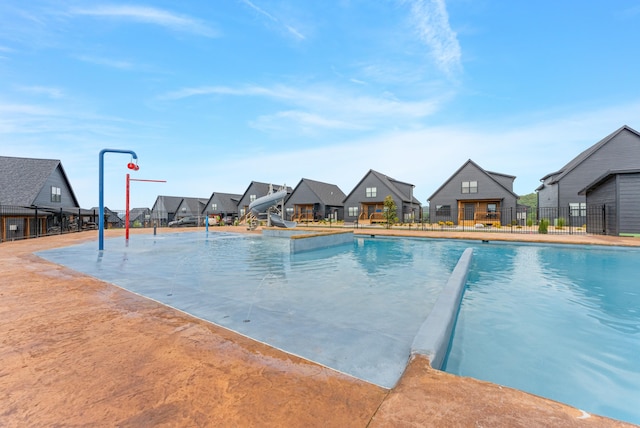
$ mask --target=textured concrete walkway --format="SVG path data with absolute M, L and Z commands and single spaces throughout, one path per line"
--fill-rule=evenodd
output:
M 288 354 L 98 280 L 37 258 L 32 252 L 98 239 L 96 231 L 0 243 L 0 426 L 258 426 L 388 427 L 416 426 L 577 426 L 612 427 L 629 425 L 581 412 L 568 406 L 505 387 L 433 370 L 422 356 L 412 360 L 397 387 L 389 391 Z M 629 238 L 548 236 L 558 242 L 592 243 L 610 245 L 640 245 L 640 239 Z M 472 234 L 471 239 L 526 239 L 528 235 Z M 435 237 L 470 238 L 466 235 L 436 233 Z M 106 237 L 123 236 L 123 230 L 107 231 Z M 424 232 L 409 232 L 414 236 L 435 236 Z M 244 228 L 220 228 L 242 233 Z M 376 234 L 399 233 L 380 230 Z

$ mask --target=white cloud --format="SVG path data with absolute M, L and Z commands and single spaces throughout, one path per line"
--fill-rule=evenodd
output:
M 36 86 L 16 86 L 19 91 L 36 95 L 44 95 L 50 98 L 54 99 L 58 99 L 64 97 L 64 92 L 62 89 L 54 87 Z
M 302 33 L 292 26 L 283 22 L 272 14 L 263 9 L 259 7 L 254 3 L 249 0 L 241 0 L 244 4 L 248 6 L 262 16 L 266 18 L 271 22 L 285 29 L 287 33 L 291 35 L 295 38 L 304 41 L 305 37 Z
M 76 58 L 82 61 L 98 65 L 105 66 L 122 70 L 129 70 L 134 68 L 134 66 L 131 62 L 100 57 L 90 56 L 79 56 Z
M 210 86 L 186 88 L 163 95 L 158 99 L 167 100 L 176 100 L 194 96 L 217 95 L 265 97 L 295 108 L 264 115 L 252 121 L 252 126 L 264 130 L 278 130 L 286 128 L 291 132 L 297 129 L 305 135 L 313 131 L 310 127 L 340 129 L 373 129 L 383 123 L 391 123 L 395 126 L 400 127 L 415 120 L 429 116 L 437 111 L 448 95 L 435 96 L 427 99 L 411 100 L 402 100 L 387 92 L 377 96 L 355 93 L 328 86 L 322 86 L 298 88 L 289 86 L 279 85 L 271 87 L 249 86 L 236 88 L 221 86 Z M 290 124 L 286 125 L 287 120 Z
M 184 15 L 175 14 L 161 9 L 141 6 L 119 5 L 103 5 L 80 9 L 74 9 L 69 12 L 73 15 L 80 15 L 130 20 L 135 22 L 139 22 L 157 25 L 176 31 L 191 33 L 207 37 L 217 37 L 219 33 L 201 21 Z
M 444 0 L 406 0 L 411 6 L 411 15 L 420 40 L 427 45 L 436 64 L 441 71 L 450 76 L 454 75 L 461 70 L 461 49 L 456 34 L 451 28 L 449 23 L 449 19 Z

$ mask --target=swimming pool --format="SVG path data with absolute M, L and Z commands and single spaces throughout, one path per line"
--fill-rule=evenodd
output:
M 157 235 L 136 235 L 126 246 L 122 238 L 109 240 L 106 251 L 98 253 L 92 243 L 37 253 L 42 257 L 112 283 L 276 347 L 384 387 L 393 387 L 405 369 L 413 338 L 430 311 L 464 249 L 474 248 L 473 260 L 445 371 L 498 383 L 571 404 L 586 411 L 640 424 L 640 367 L 636 364 L 640 349 L 640 250 L 576 246 L 482 243 L 474 241 L 355 237 L 353 244 L 290 255 L 288 239 L 224 233 L 197 233 Z
M 485 380 L 519 389 L 567 403 L 586 411 L 640 424 L 640 297 L 640 252 L 636 249 L 605 248 L 572 246 L 484 244 L 476 249 L 445 370 L 451 373 Z
M 97 252 L 93 243 L 39 252 L 44 258 L 109 282 L 286 351 L 387 388 L 393 387 L 405 369 L 414 336 L 427 316 L 466 246 L 462 243 L 453 246 L 445 241 L 431 242 L 428 246 L 421 240 L 355 238 L 352 244 L 293 254 L 289 251 L 290 239 L 214 232 L 208 234 L 187 232 L 154 236 L 137 234 L 126 246 L 122 238 L 109 240 L 106 252 Z

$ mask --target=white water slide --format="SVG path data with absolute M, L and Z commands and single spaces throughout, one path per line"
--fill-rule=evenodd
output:
M 292 228 L 296 226 L 296 222 L 284 220 L 281 215 L 269 212 L 269 209 L 277 206 L 279 201 L 284 199 L 287 194 L 287 190 L 281 190 L 266 195 L 257 199 L 250 203 L 249 208 L 250 212 L 256 217 L 260 214 L 266 212 L 269 216 L 271 224 L 278 227 Z

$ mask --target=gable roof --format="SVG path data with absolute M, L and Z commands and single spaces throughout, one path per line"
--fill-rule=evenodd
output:
M 169 213 L 175 213 L 178 207 L 183 199 L 183 197 L 175 196 L 171 196 L 159 195 L 156 200 L 153 206 L 154 211 L 157 207 L 157 204 L 162 201 L 165 210 Z
M 203 212 L 207 211 L 211 202 L 215 197 L 219 204 L 217 211 L 231 212 L 235 212 L 237 209 L 237 205 L 243 195 L 237 194 L 232 194 L 220 192 L 213 192 L 210 198 L 206 202 L 203 208 Z
M 193 214 L 194 213 L 198 214 L 202 212 L 203 207 L 204 207 L 208 200 L 204 198 L 190 197 L 183 197 L 178 207 L 188 208 L 189 212 Z
M 615 137 L 624 131 L 628 131 L 635 134 L 640 138 L 640 133 L 626 125 L 624 125 L 595 144 L 586 149 L 573 159 L 557 172 L 559 175 L 552 180 L 549 184 L 553 184 L 556 183 L 587 159 L 608 143 Z M 554 174 L 547 174 L 542 180 L 543 180 Z
M 294 194 L 301 184 L 305 183 L 317 198 L 321 202 L 326 205 L 338 206 L 342 206 L 346 195 L 344 193 L 337 185 L 304 178 L 302 178 L 298 184 L 290 194 Z
M 403 202 L 420 203 L 418 199 L 413 196 L 413 194 L 409 195 L 404 192 L 400 190 L 396 184 L 407 186 L 416 187 L 412 184 L 404 182 L 394 179 L 372 169 L 370 169 L 363 177 L 358 183 L 351 191 L 343 200 L 343 202 L 347 200 L 360 186 L 369 175 L 373 175 L 377 178 L 388 187 L 391 191 L 400 196 Z
M 264 195 L 268 194 L 270 186 L 273 186 L 274 192 L 284 188 L 284 186 L 260 182 L 255 181 L 251 181 L 249 185 L 238 201 L 239 202 L 244 199 L 247 194 L 252 187 L 256 189 L 256 194 Z M 288 185 L 286 188 L 287 193 L 291 193 L 292 189 Z
M 516 178 L 515 176 L 493 172 L 486 171 L 476 163 L 470 159 L 469 159 L 460 167 L 428 198 L 429 201 L 460 173 L 466 166 L 470 164 L 474 166 L 482 172 L 488 178 L 494 182 L 516 198 L 519 196 L 511 190 L 506 187 L 499 181 L 495 177 L 495 175 L 499 175 L 505 177 L 512 178 Z
M 79 206 L 78 202 L 60 160 L 11 157 L 0 156 L 0 195 L 0 204 L 6 205 L 25 206 L 30 206 L 35 200 L 49 177 L 59 168 L 62 176 L 70 192 L 74 206 Z
M 624 170 L 609 170 L 582 189 L 577 193 L 580 195 L 585 195 L 599 186 L 611 177 L 617 175 L 636 174 L 640 173 L 640 169 L 628 169 Z

